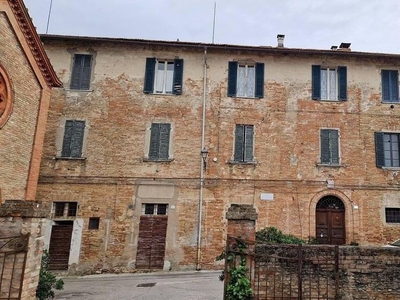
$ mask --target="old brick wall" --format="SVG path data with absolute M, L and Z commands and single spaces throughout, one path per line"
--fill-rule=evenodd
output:
M 380 69 L 400 68 L 400 60 L 382 57 L 337 55 L 304 54 L 265 53 L 259 51 L 208 49 L 207 58 L 206 115 L 206 147 L 209 152 L 204 186 L 202 246 L 204 268 L 221 268 L 215 259 L 225 245 L 228 224 L 226 213 L 232 204 L 251 204 L 258 214 L 256 230 L 273 225 L 286 233 L 305 238 L 315 235 L 315 206 L 323 196 L 332 195 L 342 199 L 345 208 L 346 244 L 354 241 L 364 245 L 381 245 L 400 237 L 399 225 L 385 224 L 384 206 L 400 207 L 397 174 L 396 170 L 380 169 L 375 166 L 374 131 L 400 131 L 398 108 L 381 103 Z M 137 248 L 138 223 L 143 203 L 166 203 L 173 207 L 168 223 L 166 258 L 172 268 L 194 268 L 196 261 L 196 246 L 200 178 L 201 106 L 202 102 L 204 49 L 161 45 L 60 39 L 44 38 L 45 47 L 58 75 L 68 88 L 70 78 L 73 53 L 90 53 L 94 55 L 91 91 L 72 91 L 67 88 L 53 91 L 41 170 L 38 198 L 47 201 L 79 201 L 78 218 L 83 218 L 84 224 L 80 262 L 94 269 L 97 261 L 107 268 L 128 268 L 133 267 Z M 146 57 L 184 58 L 183 92 L 181 96 L 144 94 L 143 86 Z M 228 61 L 265 62 L 264 98 L 258 99 L 227 97 Z M 348 101 L 311 101 L 311 68 L 313 64 L 334 66 L 345 65 L 348 69 Z M 159 121 L 172 123 L 173 158 L 171 162 L 151 162 L 144 160 L 149 124 Z M 86 119 L 87 127 L 82 160 L 59 159 L 64 125 L 66 119 Z M 231 164 L 233 153 L 235 124 L 249 124 L 255 127 L 254 152 L 256 164 Z M 319 128 L 335 128 L 340 130 L 341 163 L 338 167 L 320 166 Z M 143 181 L 175 186 L 174 195 L 169 198 L 147 196 L 137 197 Z M 100 216 L 100 228 L 98 232 L 86 231 L 89 216 Z M 272 200 L 261 200 L 262 192 L 274 195 Z M 334 181 L 334 187 L 328 187 L 327 180 Z M 105 252 L 107 235 L 111 240 Z M 115 190 L 125 191 L 120 196 Z
M 41 90 L 35 75 L 33 72 L 25 53 L 15 35 L 15 31 L 11 26 L 8 17 L 4 12 L 0 11 L 0 65 L 7 73 L 11 81 L 13 102 L 13 108 L 9 119 L 6 123 L 0 130 L 0 163 L 1 168 L 0 177 L 0 188 L 1 192 L 0 199 L 25 199 L 28 176 L 30 171 L 40 171 L 38 170 L 29 170 L 36 125 L 38 108 L 41 95 Z

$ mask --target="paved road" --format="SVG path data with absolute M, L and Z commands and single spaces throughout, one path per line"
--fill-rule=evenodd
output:
M 95 275 L 79 277 L 71 277 L 63 278 L 64 282 L 64 290 L 56 291 L 56 300 L 70 300 L 74 299 L 85 300 L 129 300 L 133 299 L 138 300 L 197 300 L 221 300 L 223 293 L 223 283 L 219 281 L 218 276 L 221 272 L 219 271 L 193 271 L 191 272 L 163 272 L 157 273 L 135 274 L 103 275 Z

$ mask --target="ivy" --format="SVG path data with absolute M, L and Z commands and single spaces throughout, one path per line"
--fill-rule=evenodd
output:
M 48 251 L 45 250 L 43 253 L 41 263 L 41 267 L 39 275 L 39 281 L 38 286 L 36 292 L 36 296 L 38 300 L 42 300 L 53 299 L 55 295 L 53 289 L 59 290 L 63 289 L 64 283 L 62 279 L 57 279 L 55 275 L 47 270 L 48 268 L 50 258 Z

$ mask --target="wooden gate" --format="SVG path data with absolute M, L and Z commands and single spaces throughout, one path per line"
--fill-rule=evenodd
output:
M 326 196 L 321 199 L 318 203 L 316 209 L 316 239 L 319 245 L 320 244 L 341 245 L 345 244 L 345 208 L 343 202 L 339 198 L 332 196 Z
M 165 246 L 167 226 L 168 217 L 165 215 L 142 215 L 140 218 L 139 230 L 138 247 L 136 261 L 136 269 L 146 269 L 150 270 L 157 269 L 163 269 L 164 264 Z
M 50 237 L 49 254 L 50 258 L 49 265 L 49 270 L 68 270 L 68 265 L 72 233 L 73 227 L 73 222 L 65 221 L 52 226 L 51 239 Z
M 28 248 L 29 234 L 19 236 L 0 238 L 0 300 L 17 300 L 21 299 L 22 287 L 24 274 Z

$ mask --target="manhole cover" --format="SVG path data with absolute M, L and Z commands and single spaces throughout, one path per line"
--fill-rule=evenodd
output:
M 138 284 L 137 287 L 152 287 L 156 285 L 156 283 L 141 283 L 143 284 Z

